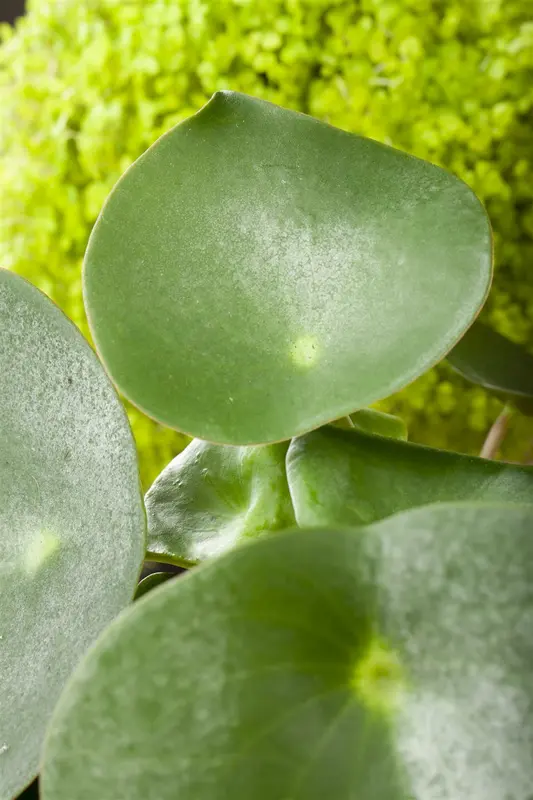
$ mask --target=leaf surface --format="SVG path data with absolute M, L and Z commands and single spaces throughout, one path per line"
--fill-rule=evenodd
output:
M 449 502 L 472 500 L 533 503 L 533 468 L 473 457 L 364 433 L 356 429 L 341 430 L 332 426 L 327 426 L 291 441 L 287 457 L 287 475 L 297 523 L 301 526 L 353 525 L 373 522 L 409 508 L 445 501 Z
M 469 381 L 482 386 L 494 392 L 515 406 L 526 415 L 533 415 L 533 357 L 521 347 L 477 320 L 450 353 L 447 358 L 452 367 Z
M 144 553 L 145 522 L 134 443 L 123 407 L 94 353 L 77 329 L 47 297 L 16 274 L 0 269 L 0 761 L 0 800 L 12 800 L 36 775 L 44 731 L 63 686 L 80 657 L 116 614 L 132 600 Z
M 533 677 L 533 510 L 527 507 L 474 504 L 444 505 L 408 511 L 367 528 L 296 531 L 264 538 L 237 549 L 167 585 L 124 613 L 106 632 L 81 665 L 60 702 L 49 731 L 42 778 L 43 800 L 174 800 L 179 797 L 201 800 L 306 800 L 433 800 L 437 796 L 443 800 L 526 800 L 533 784 Z
M 279 442 L 362 408 L 404 386 L 446 355 L 472 322 L 487 295 L 491 277 L 491 237 L 488 219 L 479 201 L 464 183 L 437 167 L 379 143 L 341 131 L 309 117 L 235 92 L 217 92 L 206 106 L 158 140 L 122 177 L 106 202 L 90 239 L 84 266 L 84 298 L 96 347 L 112 378 L 126 397 L 156 420 L 205 440 L 235 445 Z
M 153 560 L 166 561 L 186 567 L 192 566 L 232 548 L 241 541 L 264 533 L 294 526 L 295 520 L 286 477 L 285 459 L 288 443 L 251 447 L 215 445 L 194 439 L 163 471 L 146 494 L 145 501 L 148 525 L 148 554 Z

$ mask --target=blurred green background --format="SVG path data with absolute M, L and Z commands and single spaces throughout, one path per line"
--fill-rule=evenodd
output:
M 88 236 L 107 193 L 127 166 L 161 134 L 198 109 L 216 89 L 227 88 L 239 90 L 318 117 L 340 127 L 395 146 L 447 168 L 465 180 L 483 200 L 493 223 L 496 267 L 494 288 L 482 317 L 517 343 L 533 344 L 533 0 L 117 0 L 33 0 L 15 28 L 3 27 L 0 54 L 0 175 L 1 197 L 0 264 L 28 277 L 55 300 L 87 334 L 80 288 L 80 267 Z M 408 424 L 411 440 L 476 453 L 501 404 L 482 390 L 466 383 L 442 364 L 378 407 L 400 414 Z M 159 471 L 185 444 L 185 437 L 159 426 L 128 406 L 140 454 L 143 481 L 147 486 Z M 509 457 L 521 457 L 527 430 L 518 423 L 504 453 Z

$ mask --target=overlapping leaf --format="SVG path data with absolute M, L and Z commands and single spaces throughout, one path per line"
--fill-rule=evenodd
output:
M 110 196 L 91 236 L 84 267 L 84 295 L 94 340 L 105 365 L 123 394 L 155 419 L 205 440 L 240 445 L 282 441 L 363 407 L 401 387 L 446 355 L 471 323 L 487 295 L 491 277 L 490 226 L 482 206 L 466 185 L 437 167 L 371 140 L 346 133 L 314 119 L 235 92 L 218 92 L 201 111 L 163 136 L 127 171 Z
M 140 581 L 135 592 L 134 600 L 138 600 L 145 595 L 161 584 L 174 577 L 172 573 L 166 572 L 155 572 L 148 575 Z
M 402 419 L 396 416 L 375 410 L 375 409 L 366 408 L 358 411 L 350 415 L 347 419 L 350 423 L 343 426 L 341 420 L 336 424 L 347 429 L 354 427 L 364 432 L 403 440 L 407 440 L 407 428 Z
M 148 525 L 148 555 L 155 560 L 166 561 L 188 567 L 233 547 L 241 540 L 294 525 L 294 515 L 286 478 L 285 459 L 288 443 L 255 447 L 239 447 L 215 445 L 195 439 L 189 446 L 170 463 L 153 484 L 145 497 Z
M 477 320 L 448 355 L 448 360 L 452 367 L 467 379 L 492 391 L 513 404 L 526 415 L 533 415 L 533 357 L 521 347 Z
M 31 285 L 11 272 L 0 271 L 0 799 L 11 800 L 35 777 L 45 727 L 67 678 L 85 650 L 111 620 L 132 599 L 144 551 L 144 517 L 134 444 L 125 413 L 101 366 L 84 338 L 55 305 Z
M 297 531 L 264 538 L 234 551 L 164 587 L 135 606 L 114 623 L 81 665 L 58 706 L 49 731 L 42 778 L 43 800 L 174 800 L 179 797 L 201 800 L 324 800 L 413 800 L 496 800 L 526 800 L 533 784 L 533 680 L 530 673 L 533 656 L 533 509 L 510 505 L 444 504 L 406 512 L 366 528 Z
M 355 429 L 342 431 L 330 425 L 291 441 L 287 457 L 287 474 L 297 522 L 302 526 L 370 523 L 405 509 L 441 501 L 477 500 L 533 503 L 533 469 L 439 450 L 364 433 Z

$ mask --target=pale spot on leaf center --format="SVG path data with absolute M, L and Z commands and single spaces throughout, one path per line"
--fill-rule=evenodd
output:
M 58 548 L 60 544 L 59 538 L 50 532 L 43 529 L 37 533 L 26 552 L 24 562 L 25 569 L 28 574 L 33 575 L 48 561 Z
M 406 687 L 404 676 L 404 671 L 397 654 L 383 643 L 375 639 L 370 645 L 367 652 L 357 664 L 352 681 L 352 686 L 356 693 L 366 706 L 376 711 L 384 713 L 392 713 L 397 710 L 405 694 Z
M 319 353 L 318 339 L 314 336 L 304 336 L 299 338 L 291 345 L 290 352 L 290 358 L 296 366 L 306 369 L 311 367 L 316 363 Z

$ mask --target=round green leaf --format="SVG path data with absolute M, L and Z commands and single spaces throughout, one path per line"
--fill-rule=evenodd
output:
M 45 727 L 65 682 L 79 658 L 107 624 L 131 599 L 137 582 L 144 552 L 144 517 L 135 450 L 126 415 L 99 362 L 81 334 L 51 301 L 19 276 L 0 269 L 0 799 L 10 800 L 35 777 Z
M 171 573 L 167 572 L 156 572 L 148 575 L 142 580 L 139 583 L 135 592 L 134 600 L 138 600 L 153 589 L 175 576 Z
M 436 800 L 527 800 L 533 784 L 533 680 L 530 673 L 533 656 L 533 511 L 526 507 L 465 504 L 416 509 L 361 530 L 308 530 L 267 537 L 235 550 L 165 587 L 135 606 L 111 626 L 85 660 L 63 696 L 52 721 L 45 750 L 42 783 L 44 800 L 251 800 Z
M 157 561 L 164 561 L 188 567 L 228 550 L 244 539 L 257 536 L 265 532 L 293 527 L 295 520 L 286 477 L 285 460 L 288 443 L 254 447 L 237 447 L 211 444 L 200 440 L 194 440 L 163 471 L 146 494 L 145 501 L 148 526 L 148 557 Z
M 403 510 L 440 501 L 476 500 L 533 503 L 533 469 L 430 448 L 418 445 L 366 434 L 355 429 L 345 431 L 328 425 L 292 441 L 287 454 L 287 475 L 297 523 L 301 526 L 353 525 L 373 522 Z
M 238 93 L 218 92 L 201 111 L 163 136 L 125 173 L 106 202 L 89 242 L 84 269 L 84 295 L 95 344 L 112 378 L 126 397 L 157 420 L 203 439 L 237 445 L 284 440 L 354 411 L 400 388 L 445 356 L 471 323 L 487 294 L 491 277 L 491 239 L 489 223 L 481 204 L 465 184 L 437 167 L 379 143 L 341 131 L 309 117 Z
M 521 347 L 477 320 L 447 357 L 451 366 L 465 378 L 490 390 L 512 403 L 524 414 L 533 415 L 533 357 Z

